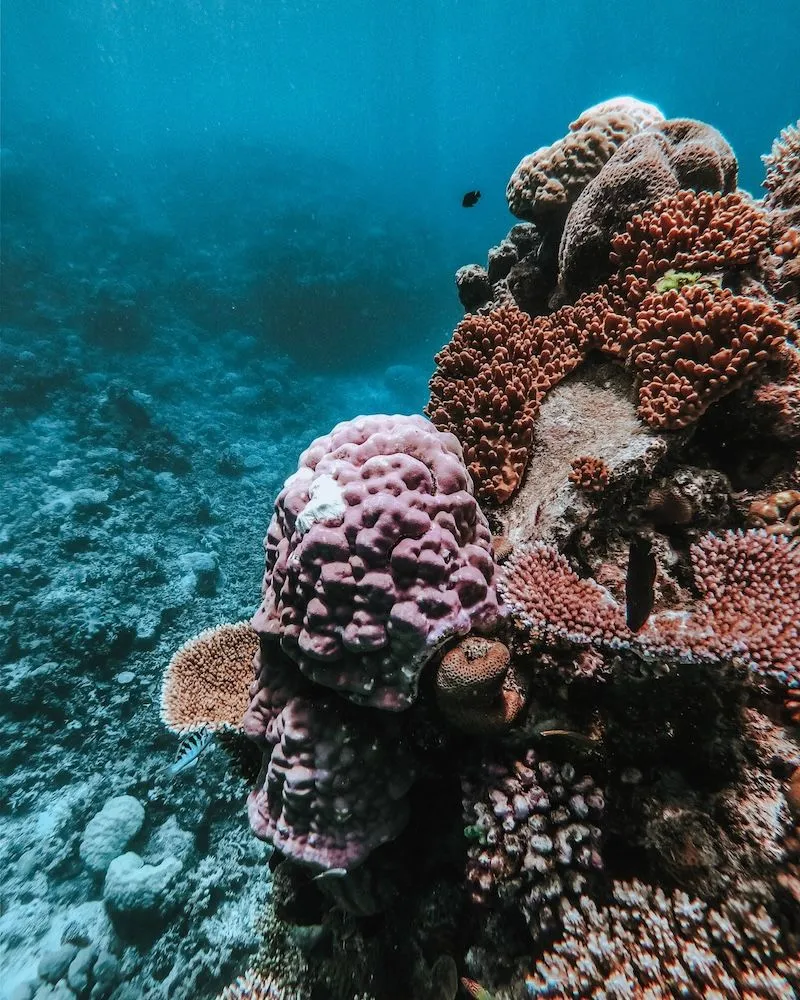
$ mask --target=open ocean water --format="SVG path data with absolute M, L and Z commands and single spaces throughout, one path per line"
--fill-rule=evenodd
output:
M 800 113 L 800 4 L 794 0 L 677 0 L 668 4 L 583 0 L 428 0 L 3 0 L 0 325 L 0 622 L 2 792 L 0 796 L 0 995 L 6 1000 L 209 1000 L 218 997 L 407 1000 L 678 996 L 679 963 L 655 974 L 654 992 L 617 993 L 530 971 L 561 932 L 531 900 L 550 891 L 513 868 L 537 836 L 562 858 L 584 849 L 604 853 L 595 904 L 622 907 L 613 887 L 633 878 L 721 913 L 743 885 L 774 936 L 774 958 L 751 957 L 737 928 L 709 947 L 740 971 L 712 969 L 689 996 L 800 997 L 800 974 L 789 966 L 800 935 L 800 753 L 781 690 L 706 686 L 689 713 L 679 686 L 651 697 L 665 711 L 664 731 L 714 730 L 684 757 L 620 749 L 620 719 L 583 676 L 560 674 L 566 630 L 547 654 L 548 678 L 520 683 L 529 718 L 519 738 L 441 723 L 429 667 L 412 712 L 380 712 L 369 685 L 314 676 L 322 645 L 283 645 L 304 669 L 300 694 L 334 715 L 295 724 L 307 769 L 266 842 L 252 835 L 244 802 L 260 768 L 241 735 L 184 743 L 161 722 L 162 674 L 180 645 L 210 626 L 250 619 L 260 602 L 264 539 L 278 494 L 310 441 L 361 414 L 422 414 L 435 358 L 464 314 L 453 276 L 462 265 L 483 263 L 513 224 L 505 186 L 523 156 L 559 140 L 584 109 L 623 94 L 656 105 L 667 119 L 692 118 L 717 128 L 738 159 L 738 189 L 762 198 L 763 154 Z M 668 574 L 705 532 L 753 528 L 746 506 L 781 494 L 800 522 L 799 433 L 726 440 L 721 419 L 678 456 L 642 461 L 629 485 L 580 525 L 602 524 L 603 553 L 543 519 L 527 536 L 560 545 L 581 577 L 594 576 L 624 605 L 626 588 L 646 591 L 644 613 L 684 606 L 691 571 Z M 513 745 L 517 757 L 536 748 L 539 785 L 581 820 L 567 835 L 532 826 L 504 856 L 512 888 L 468 890 L 460 874 L 499 833 L 469 812 L 488 757 Z M 353 864 L 297 855 L 292 815 L 314 794 L 333 796 L 337 835 L 358 855 Z M 669 530 L 617 529 L 623 514 L 696 471 L 693 523 L 676 515 Z M 775 284 L 758 274 L 761 291 L 715 272 L 711 297 L 727 288 L 777 309 L 790 355 L 797 343 L 797 268 Z M 371 761 L 359 711 L 374 726 L 384 771 L 359 797 L 324 741 Z M 785 624 L 800 612 L 800 573 L 789 556 L 775 619 Z M 497 498 L 469 465 L 495 541 L 510 533 Z M 311 497 L 306 530 L 339 516 L 328 478 Z M 618 913 L 608 933 L 634 954 L 654 917 L 631 928 Z M 469 446 L 469 413 L 443 407 L 435 423 Z M 509 785 L 510 803 L 487 811 L 511 832 L 529 808 Z M 356 630 L 385 598 L 383 578 L 355 602 Z M 779 683 L 800 682 L 800 656 L 788 638 Z M 662 731 L 631 694 L 626 710 L 641 733 Z M 347 825 L 358 811 L 375 842 L 358 853 Z M 427 644 L 432 664 L 446 642 L 471 630 L 460 623 Z M 746 445 L 775 462 L 733 468 Z M 677 842 L 706 861 L 664 860 Z M 351 656 L 391 637 L 353 639 Z M 608 987 L 616 970 L 611 958 L 597 975 Z M 321 813 L 309 822 L 324 841 L 329 832 Z M 650 546 L 660 570 L 653 599 Z M 470 778 L 455 766 L 476 753 Z M 606 827 L 595 788 L 605 783 Z M 525 503 L 539 504 L 529 478 Z

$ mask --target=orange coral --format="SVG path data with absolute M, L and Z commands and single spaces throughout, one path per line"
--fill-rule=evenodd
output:
M 584 491 L 597 493 L 602 492 L 607 487 L 609 480 L 609 471 L 604 460 L 589 456 L 581 456 L 572 461 L 572 471 L 569 476 L 570 481 Z
M 248 622 L 239 622 L 205 630 L 185 643 L 173 656 L 163 676 L 161 699 L 161 718 L 165 725 L 174 732 L 181 734 L 202 728 L 239 727 L 248 703 L 248 690 L 253 678 L 253 660 L 258 648 L 258 637 Z
M 437 428 L 455 433 L 464 448 L 466 462 L 480 496 L 501 503 L 507 501 L 519 485 L 527 464 L 535 419 L 542 395 L 581 361 L 578 345 L 554 326 L 550 317 L 535 321 L 517 309 L 503 306 L 485 315 L 468 315 L 458 325 L 450 342 L 436 356 L 437 369 L 430 382 L 431 396 L 426 412 Z
M 681 191 L 656 203 L 652 209 L 634 217 L 626 226 L 625 230 L 612 238 L 610 260 L 618 271 L 615 282 L 620 285 L 627 285 L 629 298 L 635 295 L 631 279 L 651 284 L 669 270 L 682 271 L 727 271 L 747 267 L 755 262 L 769 235 L 769 222 L 766 214 L 738 193 L 727 194 Z
M 782 348 L 789 329 L 782 319 L 766 305 L 722 289 L 715 291 L 696 285 L 659 294 L 651 292 L 641 303 L 631 338 L 633 342 L 625 350 L 626 365 L 635 373 L 638 382 L 639 414 L 650 426 L 673 431 L 691 424 L 717 399 L 736 388 Z

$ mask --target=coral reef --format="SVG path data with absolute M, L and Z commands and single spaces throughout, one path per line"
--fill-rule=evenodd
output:
M 251 620 L 257 639 L 246 710 L 230 731 L 254 743 L 248 809 L 252 831 L 271 844 L 272 894 L 261 951 L 223 995 L 454 999 L 459 987 L 477 997 L 792 996 L 800 989 L 799 835 L 800 551 L 796 541 L 800 384 L 788 197 L 794 136 L 786 133 L 768 161 L 767 197 L 760 204 L 737 188 L 737 158 L 715 128 L 624 99 L 589 108 L 560 141 L 525 158 L 508 184 L 509 204 L 525 221 L 456 279 L 466 314 L 437 358 L 424 418 L 362 416 L 313 441 L 278 495 L 267 537 L 262 603 Z M 165 685 L 177 731 L 232 718 L 231 704 L 241 705 L 244 660 L 221 647 L 204 662 L 212 632 L 169 665 Z M 109 863 L 150 885 L 174 852 L 158 857 L 127 853 Z M 155 923 L 177 898 L 144 893 Z M 139 850 L 120 833 L 113 851 Z

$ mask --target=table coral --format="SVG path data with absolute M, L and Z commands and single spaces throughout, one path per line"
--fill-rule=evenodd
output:
M 663 613 L 653 617 L 640 635 L 642 642 L 652 647 L 669 648 L 672 653 L 709 658 L 740 658 L 763 680 L 774 678 L 784 685 L 799 674 L 800 653 L 800 548 L 784 535 L 770 535 L 760 530 L 704 536 L 691 550 L 694 581 L 701 598 L 691 612 L 680 614 Z M 776 617 L 775 606 L 780 606 L 780 615 Z
M 592 579 L 581 579 L 571 568 L 566 558 L 552 547 L 537 543 L 511 557 L 504 566 L 498 580 L 499 590 L 506 604 L 534 633 L 547 637 L 552 641 L 565 640 L 578 645 L 604 644 L 614 646 L 626 641 L 629 635 L 624 612 L 607 591 Z
M 362 704 L 394 710 L 404 709 L 414 701 L 419 674 L 438 646 L 451 637 L 491 627 L 498 613 L 493 586 L 494 569 L 488 525 L 474 498 L 460 448 L 454 436 L 442 433 L 421 417 L 372 416 L 340 424 L 330 434 L 316 440 L 300 457 L 298 471 L 288 479 L 278 498 L 265 543 L 264 601 L 252 621 L 259 636 L 275 638 L 307 677 Z
M 202 729 L 214 729 L 226 726 L 239 727 L 247 704 L 247 691 L 253 679 L 253 660 L 258 647 L 258 639 L 248 621 L 208 629 L 186 642 L 173 656 L 163 676 L 161 698 L 161 717 L 165 725 L 175 733 L 182 734 Z

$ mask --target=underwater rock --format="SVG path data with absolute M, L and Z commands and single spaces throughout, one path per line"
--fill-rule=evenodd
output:
M 117 857 L 108 865 L 103 890 L 103 899 L 115 928 L 123 939 L 136 942 L 152 940 L 164 926 L 164 921 L 179 904 L 181 896 L 178 878 L 183 868 L 182 862 L 171 856 L 154 865 L 145 863 L 141 857 L 132 851 Z
M 80 856 L 89 871 L 96 875 L 105 874 L 111 861 L 122 853 L 130 842 L 140 831 L 144 822 L 145 809 L 137 799 L 129 795 L 123 795 L 109 799 L 100 811 L 87 824 L 80 845 Z
M 595 366 L 585 366 L 550 392 L 541 406 L 526 474 L 520 489 L 502 515 L 506 535 L 514 546 L 538 540 L 564 545 L 595 513 L 591 498 L 571 486 L 572 464 L 576 456 L 589 455 L 604 463 L 610 478 L 619 483 L 628 484 L 649 478 L 669 453 L 679 447 L 680 438 L 656 433 L 643 425 L 630 398 L 629 378 L 613 364 Z

